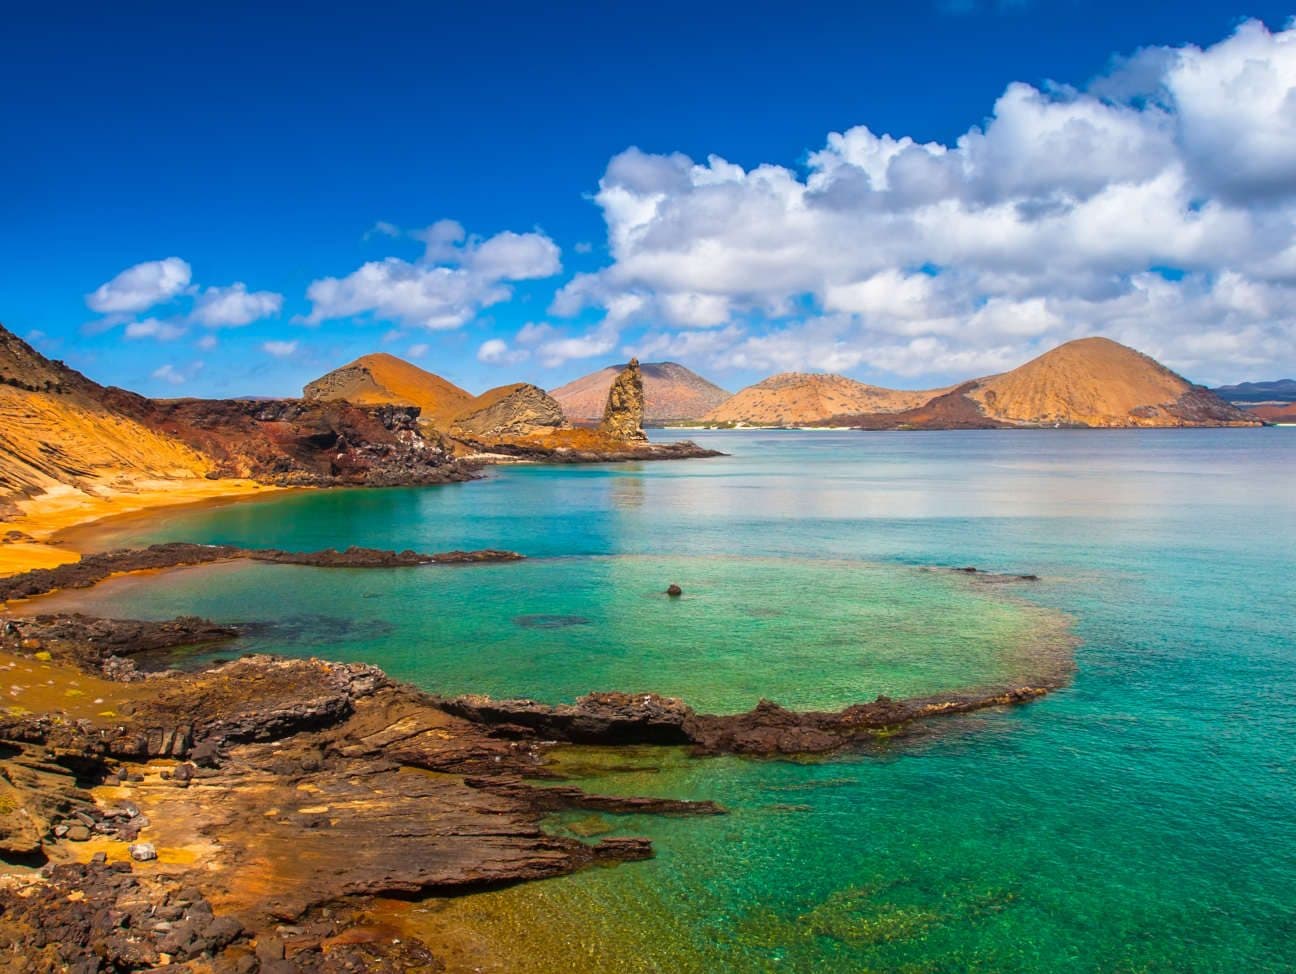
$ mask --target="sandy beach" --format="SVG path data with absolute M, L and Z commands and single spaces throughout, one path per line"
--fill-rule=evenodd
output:
M 74 561 L 84 552 L 91 549 L 96 530 L 105 520 L 146 513 L 159 508 L 220 502 L 287 489 L 240 479 L 205 480 L 196 479 L 140 481 L 127 487 L 102 487 L 95 496 L 70 487 L 56 487 L 36 497 L 13 502 L 18 514 L 0 522 L 0 538 L 11 535 L 17 539 L 0 544 L 0 577 L 40 568 L 48 568 Z

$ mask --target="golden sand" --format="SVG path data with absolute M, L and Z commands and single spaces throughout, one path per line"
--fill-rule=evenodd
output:
M 15 502 L 19 512 L 15 517 L 0 522 L 0 536 L 15 531 L 33 539 L 0 544 L 0 576 L 72 562 L 85 552 L 93 549 L 94 535 L 107 519 L 150 512 L 157 508 L 208 503 L 278 491 L 282 489 L 248 480 L 231 479 L 213 480 L 193 478 L 173 480 L 142 480 L 126 486 L 102 487 L 94 495 L 66 486 L 56 486 L 35 497 Z

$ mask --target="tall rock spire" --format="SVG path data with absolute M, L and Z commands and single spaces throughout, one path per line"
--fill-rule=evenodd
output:
M 619 440 L 634 441 L 646 441 L 647 437 L 642 428 L 644 413 L 644 400 L 643 381 L 637 358 L 633 358 L 615 379 L 610 389 L 601 426 L 602 431 Z

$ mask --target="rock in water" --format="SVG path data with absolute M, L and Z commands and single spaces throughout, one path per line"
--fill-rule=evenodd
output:
M 678 597 L 682 595 L 682 588 L 677 584 L 672 583 L 666 590 L 666 594 L 671 597 Z
M 643 381 L 637 358 L 632 358 L 625 369 L 615 379 L 610 389 L 600 430 L 619 440 L 628 441 L 646 441 L 647 437 L 642 428 L 644 413 L 644 400 Z

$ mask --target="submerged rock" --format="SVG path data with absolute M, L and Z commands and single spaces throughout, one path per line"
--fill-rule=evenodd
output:
M 681 596 L 683 593 L 682 588 L 678 585 L 673 583 L 666 589 L 666 594 L 672 598 Z

